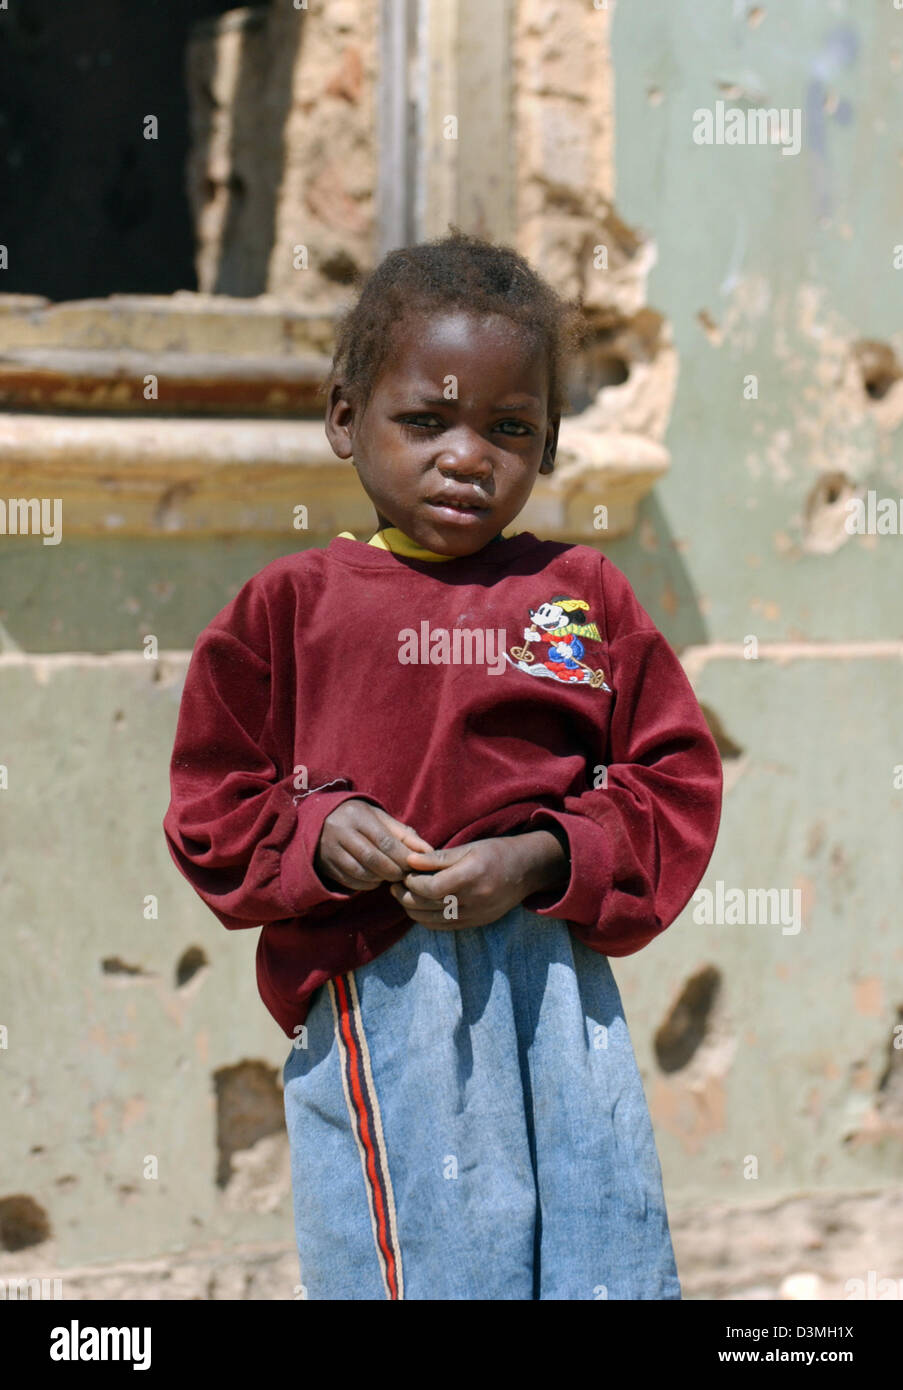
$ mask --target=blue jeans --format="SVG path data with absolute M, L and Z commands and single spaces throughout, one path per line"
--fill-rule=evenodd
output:
M 305 1296 L 312 1299 L 530 1300 L 681 1299 L 650 1117 L 619 995 L 607 958 L 577 942 L 564 922 L 517 907 L 489 926 L 441 933 L 416 924 L 383 955 L 317 990 L 305 1027 L 284 1066 L 284 1099 L 291 1155 L 296 1236 Z

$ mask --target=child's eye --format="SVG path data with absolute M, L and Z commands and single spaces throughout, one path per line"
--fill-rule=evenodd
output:
M 413 416 L 403 417 L 400 423 L 404 428 L 421 432 L 424 430 L 440 428 L 443 423 L 436 416 L 427 414 Z
M 444 428 L 445 422 L 437 416 L 428 413 L 424 414 L 401 417 L 399 422 L 403 429 L 409 430 L 413 433 L 421 433 Z M 535 433 L 534 428 L 522 421 L 515 419 L 507 419 L 498 422 L 493 428 L 516 437 Z M 505 427 L 514 426 L 513 431 Z

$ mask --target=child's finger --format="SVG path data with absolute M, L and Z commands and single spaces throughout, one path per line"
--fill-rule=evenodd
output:
M 465 867 L 454 864 L 443 870 L 431 873 L 420 873 L 413 871 L 405 873 L 403 880 L 405 886 L 424 901 L 434 903 L 450 895 L 457 897 L 473 886 L 471 876 Z
M 352 831 L 345 837 L 344 846 L 377 881 L 399 881 L 405 872 L 407 851 L 400 841 L 394 841 L 391 845 L 386 843 L 385 829 L 375 829 L 372 833 L 367 831 Z
M 381 858 L 380 872 L 387 878 L 396 881 L 407 867 L 407 856 L 412 850 L 402 837 L 406 835 L 413 838 L 415 844 L 430 847 L 411 828 L 380 810 L 363 803 L 358 803 L 366 809 L 356 811 L 355 817 L 347 827 L 348 838 L 357 837 L 359 844 L 365 843 L 372 848 L 367 851 L 368 859 L 373 861 L 374 850 Z M 387 867 L 388 863 L 392 865 L 391 872 Z
M 427 926 L 433 921 L 444 921 L 445 906 L 443 902 L 423 897 L 400 884 L 393 884 L 390 890 L 399 903 L 412 918 Z
M 331 856 L 333 863 L 330 876 L 334 878 L 350 891 L 365 891 L 378 885 L 382 881 L 373 875 L 370 870 L 357 859 L 353 852 L 341 846 L 337 846 L 333 851 Z
M 462 845 L 454 847 L 422 852 L 418 850 L 412 850 L 407 857 L 408 863 L 415 872 L 419 871 L 433 873 L 449 867 L 460 859 L 468 852 L 469 846 Z
M 443 895 L 435 890 L 435 876 L 430 874 L 418 874 L 406 873 L 403 877 L 403 885 L 405 890 L 422 905 L 428 905 L 432 907 Z
M 430 853 L 434 852 L 432 846 L 411 827 L 384 813 L 379 816 L 382 821 L 409 850 Z
M 404 883 L 399 882 L 391 884 L 390 891 L 400 904 L 407 909 L 417 907 L 423 909 L 434 910 L 437 902 L 422 897 Z

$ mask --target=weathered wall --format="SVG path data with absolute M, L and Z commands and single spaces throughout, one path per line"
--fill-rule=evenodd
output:
M 674 645 L 713 644 L 689 657 L 698 693 L 731 741 L 722 831 L 703 886 L 800 888 L 803 926 L 795 935 L 776 925 L 696 925 L 689 910 L 653 947 L 617 967 L 643 1062 L 669 1193 L 676 1206 L 715 1198 L 738 1204 L 798 1192 L 898 1188 L 903 1170 L 900 1052 L 892 1045 L 903 999 L 903 949 L 899 934 L 903 793 L 898 776 L 903 536 L 847 534 L 845 499 L 871 490 L 898 503 L 903 489 L 903 383 L 900 139 L 903 28 L 894 7 L 657 4 L 619 7 L 614 26 L 618 208 L 658 245 L 649 298 L 667 309 L 680 362 L 680 381 L 668 434 L 673 470 L 643 505 L 636 533 L 607 547 Z M 802 149 L 785 156 L 777 146 L 697 145 L 692 138 L 694 111 L 725 102 L 802 109 Z M 653 1033 L 689 979 L 712 966 L 722 979 L 702 1046 L 685 1068 L 663 1074 L 652 1049 Z M 823 1208 L 797 1258 L 804 1268 L 824 1268 L 832 1250 L 831 1224 Z M 899 1224 L 883 1246 L 881 1273 L 896 1277 Z M 862 1277 L 850 1249 L 834 1277 Z M 882 1219 L 872 1216 L 870 1258 L 879 1258 Z M 759 660 L 748 660 L 750 635 L 760 642 Z
M 273 1241 L 291 1235 L 280 1067 L 290 1047 L 257 1000 L 254 972 L 255 932 L 227 934 L 198 910 L 172 866 L 159 825 L 168 800 L 168 760 L 185 661 L 147 661 L 139 652 L 107 657 L 0 658 L 3 699 L 2 736 L 9 786 L 2 794 L 3 842 L 15 851 L 4 862 L 5 963 L 2 1018 L 9 1036 L 3 1053 L 5 1118 L 0 1193 L 0 1242 L 12 1252 L 31 1243 L 9 1198 L 24 1193 L 46 1212 L 50 1240 L 42 1259 L 68 1266 L 97 1260 L 132 1259 L 223 1241 Z M 3 1269 L 18 1267 L 9 1255 Z
M 897 937 L 900 866 L 899 740 L 901 536 L 846 534 L 843 503 L 855 491 L 903 494 L 900 298 L 903 192 L 898 175 L 903 28 L 892 6 L 866 12 L 842 0 L 828 14 L 801 1 L 745 9 L 665 1 L 600 11 L 566 0 L 548 7 L 518 6 L 515 84 L 520 244 L 564 290 L 582 287 L 596 313 L 593 424 L 665 442 L 673 460 L 630 536 L 602 543 L 681 654 L 725 751 L 726 793 L 721 837 L 703 886 L 800 890 L 802 926 L 697 924 L 691 907 L 653 946 L 615 965 L 654 1119 L 684 1285 L 690 1296 L 842 1295 L 845 1279 L 900 1274 L 902 1078 L 892 1033 L 903 1006 L 903 949 Z M 184 540 L 152 533 L 140 539 L 71 540 L 51 550 L 30 537 L 0 537 L 0 620 L 22 653 L 0 656 L 0 762 L 10 769 L 0 803 L 7 950 L 0 1021 L 7 1028 L 0 1199 L 0 1273 L 64 1273 L 69 1294 L 292 1298 L 295 1276 L 278 1073 L 289 1046 L 256 997 L 252 933 L 225 933 L 174 871 L 159 832 L 185 646 L 249 573 L 298 542 L 290 533 Z M 718 100 L 803 109 L 802 150 L 693 144 L 693 112 Z M 366 260 L 366 230 L 336 213 L 336 249 Z M 164 656 L 147 662 L 140 645 L 151 632 Z M 597 244 L 610 248 L 608 272 L 591 264 Z
M 186 68 L 191 117 L 191 144 L 187 170 L 189 194 L 195 219 L 198 289 L 222 294 L 253 295 L 269 292 L 310 302 L 344 293 L 356 272 L 371 265 L 376 231 L 376 168 L 374 91 L 377 7 L 358 0 L 333 0 L 327 5 L 305 8 L 281 4 L 238 9 L 194 28 Z

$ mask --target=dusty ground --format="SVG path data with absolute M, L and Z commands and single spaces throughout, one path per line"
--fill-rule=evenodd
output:
M 743 1207 L 712 1206 L 671 1212 L 671 1224 L 685 1299 L 732 1300 L 831 1300 L 903 1298 L 903 1189 L 896 1192 L 806 1196 L 779 1203 Z M 296 1254 L 292 1245 L 208 1249 L 143 1262 L 65 1269 L 54 1267 L 51 1242 L 18 1255 L 4 1254 L 0 1260 L 0 1274 L 7 1296 L 13 1296 L 12 1279 L 30 1277 L 46 1280 L 43 1297 L 97 1300 L 291 1300 L 299 1297 Z

